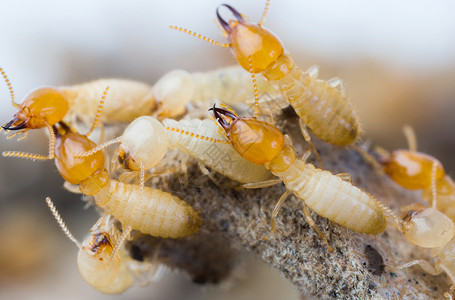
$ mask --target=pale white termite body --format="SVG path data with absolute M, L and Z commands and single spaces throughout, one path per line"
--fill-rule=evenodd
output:
M 175 70 L 167 73 L 157 81 L 153 88 L 153 92 L 154 98 L 158 104 L 158 116 L 172 118 L 180 115 L 184 113 L 186 109 L 186 105 L 191 102 L 196 105 L 203 106 L 210 106 L 217 99 L 223 99 L 223 102 L 231 105 L 235 105 L 241 103 L 245 103 L 250 100 L 254 91 L 249 73 L 238 66 L 231 66 L 205 72 L 196 72 L 192 73 L 182 70 Z M 279 92 L 262 77 L 258 77 L 258 84 L 262 93 L 267 94 L 263 101 L 274 101 L 273 105 L 278 104 L 283 105 L 278 98 Z
M 96 205 L 104 209 L 105 213 L 110 214 L 122 223 L 123 226 L 128 226 L 143 233 L 159 237 L 170 238 L 178 238 L 193 234 L 199 230 L 201 221 L 198 215 L 191 206 L 179 198 L 161 190 L 143 186 L 128 184 L 116 180 L 110 179 L 108 184 L 98 193 L 94 195 Z
M 208 119 L 204 120 L 195 119 L 189 120 L 181 120 L 165 119 L 162 123 L 150 116 L 144 116 L 136 119 L 127 127 L 122 136 L 81 155 L 89 155 L 115 142 L 120 142 L 119 151 L 119 161 L 125 169 L 136 171 L 145 170 L 152 168 L 164 157 L 169 148 L 177 148 L 215 171 L 241 183 L 259 182 L 270 179 L 272 175 L 264 166 L 251 163 L 240 156 L 220 132 L 218 126 Z
M 305 204 L 319 215 L 325 217 L 338 224 L 360 233 L 377 234 L 384 231 L 386 224 L 386 219 L 381 209 L 374 200 L 374 197 L 357 187 L 328 171 L 322 170 L 315 167 L 311 164 L 306 163 L 300 159 L 296 159 L 295 162 L 283 171 L 278 171 L 271 169 L 272 173 L 281 179 L 288 190 L 292 191 L 296 197 L 304 202 Z
M 93 116 L 96 115 L 99 105 L 99 95 L 103 93 L 107 86 L 110 87 L 109 100 L 104 104 L 103 113 L 100 120 L 104 123 L 128 122 L 140 116 L 153 113 L 156 105 L 152 92 L 152 88 L 150 85 L 136 81 L 120 79 L 100 79 L 85 83 L 76 85 L 59 87 L 59 89 L 67 98 L 69 102 L 69 110 L 64 119 L 67 122 L 74 125 L 81 121 L 88 126 L 92 123 Z
M 452 283 L 449 291 L 444 293 L 444 296 L 449 299 L 453 299 L 453 291 L 455 287 L 455 226 L 453 222 L 448 216 L 433 208 L 420 207 L 423 205 L 413 204 L 402 220 L 403 227 L 402 231 L 407 239 L 413 244 L 422 247 L 431 249 L 431 255 L 437 258 L 434 268 L 428 261 L 421 259 L 415 260 L 398 267 L 399 269 L 408 267 L 419 264 L 424 270 L 433 275 L 437 275 L 445 271 Z

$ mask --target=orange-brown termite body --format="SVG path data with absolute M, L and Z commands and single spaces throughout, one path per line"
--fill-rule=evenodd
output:
M 110 178 L 108 171 L 104 168 L 105 158 L 103 152 L 97 152 L 92 155 L 84 157 L 75 157 L 74 154 L 89 151 L 98 146 L 85 135 L 73 132 L 65 123 L 59 121 L 58 126 L 53 125 L 52 130 L 49 157 L 44 157 L 34 154 L 18 152 L 4 152 L 2 156 L 9 157 L 29 158 L 35 160 L 45 160 L 54 158 L 58 171 L 67 182 L 80 185 L 80 190 L 83 194 L 94 196 L 96 204 L 122 223 L 125 228 L 125 232 L 135 229 L 147 234 L 163 237 L 177 238 L 192 234 L 198 231 L 201 221 L 197 213 L 187 204 L 179 198 L 158 189 L 136 185 L 126 184 Z M 99 120 L 107 89 L 100 103 L 98 113 L 89 132 L 92 132 Z
M 262 26 L 269 6 L 268 0 L 262 19 L 257 25 L 247 21 L 244 16 L 231 6 L 226 4 L 221 5 L 230 10 L 235 18 L 226 22 L 220 15 L 217 8 L 217 17 L 223 31 L 227 37 L 228 43 L 222 44 L 181 27 L 170 26 L 172 28 L 200 38 L 218 46 L 229 47 L 238 63 L 246 70 L 252 74 L 254 84 L 256 85 L 255 74 L 260 73 L 274 86 L 281 92 L 283 98 L 290 103 L 300 118 L 302 130 L 306 140 L 310 142 L 310 137 L 305 127 L 308 126 L 316 136 L 329 143 L 343 146 L 352 145 L 356 140 L 360 131 L 360 127 L 357 115 L 350 101 L 345 97 L 341 79 L 333 79 L 327 82 L 316 79 L 316 68 L 304 73 L 294 62 L 292 58 L 285 50 L 280 40 L 269 30 Z M 257 87 L 255 92 L 256 104 L 255 116 L 257 116 L 258 106 L 258 92 Z M 312 150 L 317 153 L 311 143 Z
M 334 175 L 328 171 L 321 170 L 305 162 L 307 156 L 303 159 L 298 158 L 293 147 L 288 139 L 273 125 L 254 118 L 240 118 L 233 110 L 214 107 L 212 109 L 217 121 L 226 132 L 226 136 L 238 153 L 243 157 L 253 163 L 265 165 L 268 169 L 284 183 L 289 192 L 280 199 L 274 210 L 273 217 L 276 215 L 286 196 L 291 192 L 307 206 L 320 215 L 336 223 L 355 231 L 363 233 L 376 234 L 383 232 L 386 225 L 385 213 L 390 215 L 391 211 L 370 195 L 339 176 Z M 267 182 L 245 185 L 249 187 L 259 187 L 266 186 Z M 310 224 L 315 222 L 309 220 Z

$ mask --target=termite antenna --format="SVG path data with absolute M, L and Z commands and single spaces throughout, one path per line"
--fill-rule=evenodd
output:
M 111 254 L 109 261 L 109 263 L 111 263 L 120 250 L 120 249 L 124 242 L 128 237 L 131 231 L 132 231 L 132 227 L 131 226 L 127 226 L 124 230 L 117 243 L 114 248 L 113 252 Z
M 2 68 L 0 68 L 0 73 L 3 77 L 7 85 L 9 90 L 12 103 L 12 104 L 15 108 L 19 108 L 20 107 L 16 102 L 15 104 L 15 99 L 13 89 L 11 84 L 6 74 Z
M 76 244 L 78 248 L 82 248 L 80 243 L 71 233 L 67 227 L 65 223 L 61 217 L 58 211 L 54 205 L 50 197 L 46 197 L 46 202 L 49 208 L 57 222 L 62 230 L 70 240 Z
M 122 136 L 120 136 L 115 139 L 108 141 L 103 144 L 99 145 L 96 147 L 86 152 L 80 152 L 73 154 L 73 156 L 78 158 L 87 157 L 92 155 L 111 145 L 121 142 L 121 140 Z
M 212 39 L 197 33 L 182 27 L 181 27 L 170 25 L 170 29 L 171 29 L 186 33 L 197 38 L 201 39 L 214 45 L 223 47 L 227 48 L 231 46 L 230 45 L 229 43 L 221 43 Z
M 402 129 L 403 133 L 405 136 L 407 140 L 409 150 L 415 152 L 416 152 L 418 148 L 417 145 L 417 140 L 415 132 L 411 126 L 409 125 L 404 125 Z
M 216 139 L 215 138 L 202 135 L 192 132 L 177 128 L 168 126 L 164 129 L 174 132 L 184 135 L 210 142 L 214 143 L 223 144 L 230 144 L 231 142 L 226 140 L 222 140 Z M 221 133 L 225 135 L 225 132 L 223 128 L 219 125 L 217 121 L 215 121 L 212 116 L 212 120 L 220 127 L 222 131 Z
M 96 116 L 92 125 L 90 129 L 86 134 L 87 137 L 92 133 L 97 126 L 103 109 L 106 96 L 110 88 L 107 86 L 99 103 L 98 110 Z
M 248 58 L 249 62 L 249 71 L 251 75 L 252 80 L 254 89 L 254 118 L 257 119 L 259 110 L 259 94 L 257 82 L 256 77 L 253 71 L 253 67 L 252 60 L 251 56 Z
M 260 26 L 262 26 L 265 21 L 267 15 L 269 10 L 271 0 L 267 0 L 265 6 L 263 14 L 261 19 L 259 23 L 257 24 Z
M 12 151 L 6 151 L 2 153 L 3 157 L 15 157 L 28 159 L 37 160 L 50 160 L 54 158 L 54 149 L 56 141 L 55 135 L 53 127 L 46 122 L 45 122 L 47 129 L 48 127 L 49 133 L 49 152 L 48 156 L 40 155 L 31 153 Z

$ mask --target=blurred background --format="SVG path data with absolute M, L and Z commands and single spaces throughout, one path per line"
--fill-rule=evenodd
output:
M 400 128 L 407 123 L 416 129 L 419 149 L 440 159 L 449 174 L 455 175 L 455 138 L 455 17 L 455 1 L 383 0 L 379 1 L 343 0 L 297 1 L 283 0 L 272 2 L 265 24 L 280 38 L 299 66 L 304 69 L 316 64 L 320 66 L 320 78 L 327 79 L 337 76 L 344 80 L 346 91 L 357 109 L 365 134 L 365 139 L 390 150 L 408 146 Z M 168 71 L 179 68 L 191 71 L 205 71 L 236 63 L 229 51 L 168 29 L 169 25 L 183 26 L 222 42 L 223 38 L 213 21 L 218 1 L 201 0 L 185 1 L 87 1 L 40 1 L 3 1 L 2 6 L 3 29 L 0 34 L 0 66 L 4 68 L 13 85 L 18 103 L 32 89 L 45 85 L 59 86 L 79 83 L 104 77 L 115 77 L 139 80 L 151 84 Z M 108 298 L 91 289 L 79 276 L 76 266 L 77 248 L 59 231 L 44 202 L 46 196 L 52 197 L 74 235 L 81 239 L 98 218 L 93 209 L 84 210 L 82 201 L 64 190 L 53 162 L 38 162 L 1 158 L 0 163 L 0 299 L 81 299 Z M 242 280 L 236 281 L 231 289 L 199 288 L 181 274 L 167 274 L 160 283 L 143 288 L 135 287 L 117 298 L 140 299 L 256 299 L 299 299 L 294 290 L 275 273 L 255 261 L 248 261 L 241 269 Z M 0 150 L 16 150 L 47 153 L 47 137 L 38 130 L 21 143 L 1 137 Z M 253 21 L 261 18 L 265 1 L 231 1 L 230 3 Z M 0 83 L 0 120 L 2 124 L 10 120 L 16 110 L 11 106 L 7 85 Z

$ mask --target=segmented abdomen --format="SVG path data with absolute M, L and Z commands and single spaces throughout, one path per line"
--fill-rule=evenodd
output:
M 297 160 L 285 172 L 272 172 L 283 180 L 287 188 L 291 191 L 310 208 L 320 215 L 340 225 L 361 233 L 377 234 L 385 231 L 386 221 L 385 217 L 372 196 L 339 177 L 334 175 L 328 171 L 321 170 L 316 168 L 310 164 L 305 164 L 302 160 Z
M 269 80 L 270 83 L 280 90 L 284 99 L 286 99 L 293 107 L 297 114 L 316 136 L 329 143 L 337 145 L 348 145 L 353 143 L 356 139 L 359 133 L 359 123 L 358 118 L 351 103 L 340 91 L 329 85 L 324 81 L 312 77 L 307 73 L 302 71 L 298 66 L 294 65 L 289 73 L 279 80 Z M 280 60 L 276 62 L 279 64 Z
M 171 119 L 164 119 L 163 123 L 169 134 L 170 145 L 177 147 L 182 151 L 195 158 L 205 165 L 218 172 L 232 179 L 242 183 L 260 182 L 272 178 L 271 173 L 262 165 L 254 164 L 244 159 L 236 152 L 231 143 L 217 143 L 212 140 L 226 141 L 226 138 L 218 132 L 218 128 L 214 122 L 210 120 L 201 120 L 197 119 L 176 121 Z M 200 138 L 202 137 L 208 138 L 208 140 Z
M 141 202 L 140 185 L 125 184 L 116 180 L 110 180 L 109 184 L 99 193 L 95 195 L 95 200 L 97 205 L 105 210 L 105 212 L 112 215 L 125 226 L 128 225 L 134 229 L 153 236 L 177 238 L 189 235 L 198 231 L 201 221 L 197 213 L 186 203 L 177 197 L 157 189 L 153 189 L 149 187 L 144 187 L 144 198 Z M 135 208 L 137 213 L 132 215 Z
M 64 120 L 73 124 L 78 118 L 90 126 L 97 112 L 99 103 L 106 87 L 110 86 L 106 99 L 101 117 L 101 121 L 105 123 L 122 122 L 127 122 L 132 121 L 136 118 L 143 115 L 151 114 L 155 106 L 155 102 L 151 90 L 151 86 L 137 81 L 117 79 L 101 79 L 77 85 L 61 87 L 60 90 L 68 97 L 69 105 L 69 110 Z
M 249 72 L 245 71 L 240 65 L 217 69 L 217 70 L 206 72 L 200 72 L 190 73 L 193 80 L 194 88 L 194 93 L 192 99 L 193 102 L 212 103 L 214 99 L 221 99 L 225 104 L 232 105 L 243 102 L 251 98 L 254 93 L 251 76 Z M 267 93 L 271 97 L 279 94 L 277 90 L 266 81 L 262 76 L 258 76 L 257 81 L 258 87 L 261 93 Z

